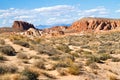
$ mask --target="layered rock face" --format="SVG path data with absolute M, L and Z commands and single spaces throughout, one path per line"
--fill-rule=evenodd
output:
M 30 28 L 35 28 L 34 25 L 26 22 L 20 21 L 14 21 L 13 26 L 12 25 L 13 30 L 17 31 L 21 31 L 28 30 Z
M 94 18 L 88 17 L 90 18 L 84 18 L 75 22 L 70 26 L 68 30 L 74 31 L 75 32 L 88 31 L 103 31 L 115 29 L 118 27 L 120 27 L 120 19 L 114 19 L 100 18 Z

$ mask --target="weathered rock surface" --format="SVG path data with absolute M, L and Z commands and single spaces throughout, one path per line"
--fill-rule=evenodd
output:
M 68 27 L 66 26 L 55 26 L 53 27 L 44 29 L 43 32 L 48 34 L 52 36 L 55 36 L 64 35 L 64 33 Z
M 30 28 L 35 28 L 34 25 L 27 22 L 21 21 L 14 21 L 13 26 L 12 25 L 13 30 L 17 31 L 21 31 L 28 30 Z
M 115 19 L 101 18 L 95 18 L 89 17 L 87 18 L 83 18 L 75 22 L 70 26 L 68 30 L 72 30 L 70 31 L 74 32 L 89 31 L 104 31 L 116 29 L 118 27 L 120 27 L 120 19 Z
M 38 30 L 33 28 L 29 28 L 25 33 L 25 35 L 32 36 L 33 36 L 37 37 L 42 35 L 42 31 L 40 30 Z

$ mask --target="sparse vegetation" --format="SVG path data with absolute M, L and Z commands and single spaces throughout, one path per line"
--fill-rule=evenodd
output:
M 16 44 L 29 48 L 30 46 L 28 42 L 25 42 L 16 40 L 12 43 Z
M 0 52 L 9 56 L 13 56 L 17 53 L 15 53 L 15 50 L 12 46 L 6 45 L 4 46 L 0 46 Z
M 68 45 L 63 44 L 59 44 L 57 47 L 57 49 L 62 51 L 66 53 L 68 53 L 72 50 L 68 47 Z
M 11 65 L 1 64 L 0 65 L 0 74 L 11 73 L 15 73 L 17 71 L 17 67 Z
M 39 80 L 37 79 L 38 75 L 38 74 L 28 69 L 24 69 L 26 70 L 23 70 L 21 74 L 26 77 L 28 77 L 25 79 L 30 80 Z
M 120 49 L 120 32 L 113 32 L 115 33 L 95 34 L 93 32 L 92 36 L 91 34 L 77 35 L 69 35 L 61 37 L 43 38 L 34 38 L 30 39 L 27 37 L 15 35 L 12 35 L 8 37 L 6 37 L 5 41 L 3 37 L 0 43 L 0 63 L 1 61 L 0 68 L 0 78 L 4 79 L 19 80 L 39 80 L 49 79 L 51 80 L 56 79 L 60 77 L 62 79 L 64 75 L 65 77 L 70 76 L 76 77 L 80 76 L 82 78 L 87 77 L 86 80 L 89 79 L 93 80 L 96 79 L 105 79 L 109 78 L 111 80 L 117 80 L 120 75 L 119 73 Z M 116 75 L 114 76 L 110 76 L 106 75 L 108 73 Z M 12 39 L 11 40 L 10 42 L 7 38 L 8 38 Z M 34 70 L 29 69 L 30 67 L 34 69 Z M 27 47 L 29 48 L 24 48 Z
M 80 69 L 78 65 L 73 65 L 75 64 L 71 65 L 68 69 L 69 69 L 69 73 L 75 75 L 81 74 L 80 73 Z

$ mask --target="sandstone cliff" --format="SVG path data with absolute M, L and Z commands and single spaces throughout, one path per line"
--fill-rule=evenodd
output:
M 14 31 L 21 31 L 28 30 L 30 28 L 35 28 L 34 25 L 27 22 L 21 21 L 14 21 L 13 26 L 12 27 Z
M 105 31 L 115 29 L 118 27 L 120 27 L 120 19 L 114 19 L 100 18 L 93 18 L 89 17 L 87 18 L 82 18 L 82 19 L 75 22 L 70 26 L 68 30 L 72 30 L 70 31 L 74 32 L 89 31 L 102 31 L 100 30 Z

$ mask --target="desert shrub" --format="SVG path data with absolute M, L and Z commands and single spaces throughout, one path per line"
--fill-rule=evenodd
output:
M 90 55 L 92 56 L 89 56 L 88 60 L 86 61 L 86 65 L 89 65 L 95 62 L 100 63 L 101 62 L 99 57 L 94 55 Z
M 57 46 L 57 49 L 62 51 L 66 53 L 68 53 L 72 50 L 68 47 L 68 45 L 63 44 L 59 44 L 59 46 Z
M 92 53 L 92 52 L 87 51 L 83 51 L 81 52 L 83 56 L 87 58 L 90 57 L 91 57 Z
M 59 53 L 56 49 L 49 45 L 41 44 L 40 44 L 36 46 L 35 49 L 39 54 L 46 54 L 50 56 L 57 54 L 59 54 Z
M 0 43 L 1 45 L 5 45 L 5 41 L 2 39 L 0 39 Z
M 15 49 L 11 46 L 7 45 L 5 46 L 0 46 L 0 52 L 7 55 L 12 56 L 16 55 L 15 54 Z
M 112 58 L 109 54 L 105 54 L 104 52 L 104 54 L 100 54 L 100 60 L 106 60 Z
M 71 53 L 71 55 L 78 58 L 79 57 L 79 53 L 75 52 L 76 53 Z
M 17 55 L 17 58 L 24 59 L 28 59 L 28 56 L 26 54 L 22 53 L 17 53 L 16 57 Z
M 2 55 L 0 55 L 0 61 L 8 60 L 5 58 L 7 57 L 5 57 Z
M 68 67 L 72 65 L 73 63 L 73 59 L 69 57 L 62 57 L 56 65 L 56 67 Z
M 78 65 L 73 65 L 75 64 L 71 65 L 68 69 L 70 74 L 76 75 L 80 74 L 80 69 Z
M 30 46 L 28 42 L 18 41 L 20 40 L 16 40 L 12 43 L 16 44 L 21 45 L 21 46 L 29 48 Z
M 28 69 L 26 69 L 21 72 L 22 76 L 26 76 L 27 78 L 27 80 L 39 80 L 37 79 L 38 75 L 38 74 Z
M 14 73 L 19 69 L 17 67 L 9 65 L 1 64 L 0 65 L 0 74 L 9 73 Z

